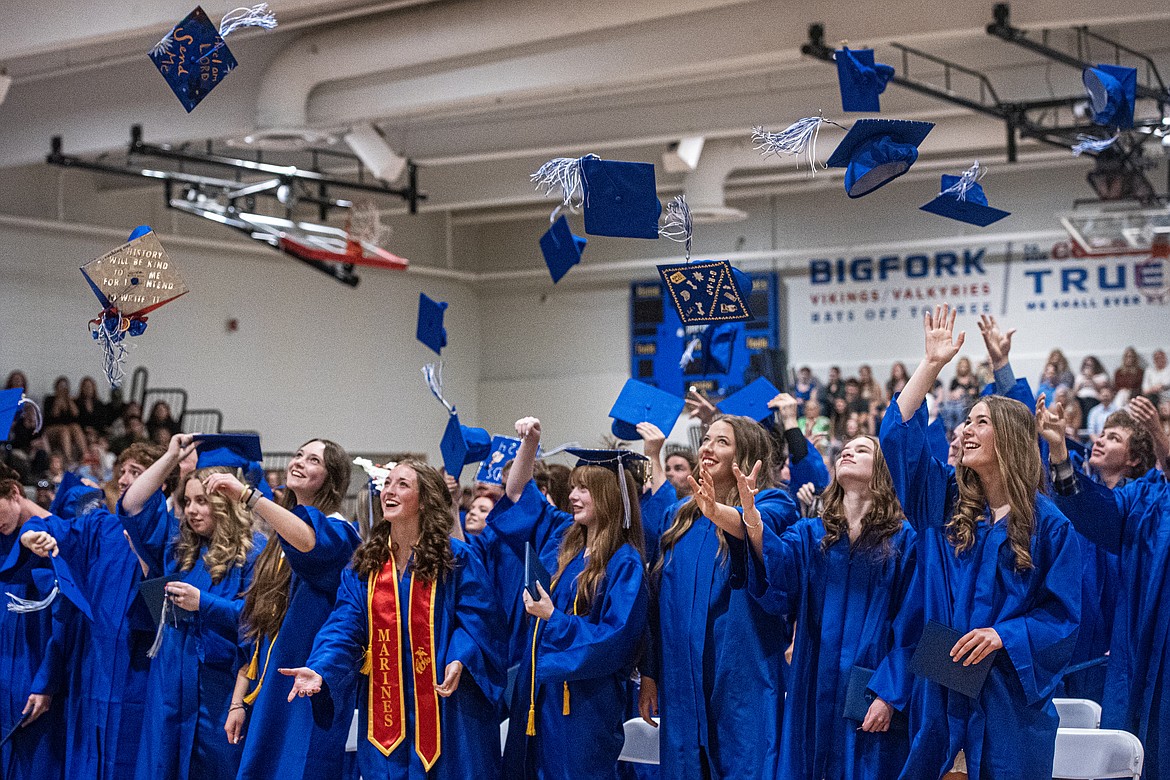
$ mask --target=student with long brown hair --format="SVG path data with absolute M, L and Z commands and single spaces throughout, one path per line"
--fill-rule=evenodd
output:
M 355 695 L 353 680 L 333 690 L 332 707 L 313 707 L 309 701 L 286 702 L 289 686 L 276 672 L 276 668 L 304 666 L 315 636 L 334 607 L 342 571 L 360 542 L 356 526 L 339 514 L 352 472 L 349 457 L 339 445 L 326 439 L 312 439 L 299 448 L 286 469 L 286 490 L 279 504 L 229 474 L 215 474 L 207 479 L 205 490 L 243 504 L 272 528 L 273 536 L 255 562 L 252 582 L 245 595 L 241 616 L 243 635 L 253 646 L 249 661 L 239 670 L 224 729 L 232 742 L 244 741 L 238 779 L 278 778 L 286 780 L 340 777 Z
M 913 679 L 903 632 L 895 628 L 904 610 L 916 610 L 911 585 L 915 569 L 915 533 L 905 518 L 876 438 L 861 435 L 843 446 L 833 479 L 824 493 L 821 516 L 799 521 L 779 535 L 762 522 L 745 475 L 735 467 L 743 510 L 743 524 L 752 547 L 748 568 L 748 589 L 773 615 L 795 618 L 795 636 L 781 739 L 780 777 L 833 779 L 897 777 L 908 755 L 905 709 L 909 703 Z M 851 711 L 848 696 L 857 678 L 875 696 L 864 712 Z
M 742 505 L 734 467 L 749 475 L 754 488 L 761 488 L 754 501 L 764 520 L 778 536 L 798 518 L 796 507 L 786 492 L 771 487 L 773 449 L 768 431 L 746 416 L 715 416 L 699 449 L 699 480 L 690 479 L 694 495 L 674 507 L 659 539 L 648 541 L 647 546 L 660 551 L 652 566 L 652 581 L 657 590 L 651 609 L 651 647 L 643 659 L 639 709 L 646 720 L 661 710 L 661 759 L 664 775 L 673 778 L 735 777 L 773 780 L 779 773 L 779 739 L 784 697 L 781 657 L 788 643 L 787 630 L 745 591 L 732 586 L 745 573 L 734 570 L 727 537 L 743 540 Z M 656 535 L 660 532 L 648 525 L 647 532 Z
M 923 590 L 924 617 L 955 629 L 961 635 L 949 652 L 954 663 L 975 664 L 996 652 L 991 669 L 976 700 L 924 679 L 921 692 L 921 719 L 902 778 L 939 778 L 959 763 L 971 777 L 1028 780 L 1051 775 L 1058 717 L 1051 699 L 1073 651 L 1081 613 L 1081 548 L 1069 522 L 1041 492 L 1043 477 L 1033 412 L 1017 400 L 987 395 L 974 405 L 961 432 L 961 459 L 953 471 L 932 457 L 926 437 L 925 396 L 942 370 L 957 355 L 966 334 L 953 337 L 956 314 L 945 305 L 925 314 L 925 355 L 904 390 L 888 410 L 881 429 L 881 446 L 907 515 L 918 532 L 918 567 Z
M 364 677 L 359 687 L 358 765 L 365 780 L 397 778 L 499 778 L 499 732 L 496 707 L 504 685 L 503 629 L 499 608 L 484 568 L 466 544 L 451 537 L 451 497 L 442 473 L 420 461 L 409 457 L 398 462 L 386 478 L 380 497 L 382 515 L 342 576 L 337 605 L 319 634 L 307 662 L 299 668 L 278 670 L 295 679 L 288 701 L 307 696 L 327 700 L 335 696 L 345 680 L 360 672 Z M 348 702 L 334 702 L 334 707 L 348 706 Z
M 242 745 L 226 740 L 222 730 L 234 688 L 240 644 L 239 619 L 245 592 L 252 580 L 253 565 L 266 540 L 253 531 L 250 512 L 240 504 L 206 489 L 213 475 L 233 473 L 226 466 L 201 467 L 183 476 L 176 493 L 181 520 L 169 510 L 161 487 L 195 447 L 190 434 L 177 434 L 171 438 L 167 451 L 130 486 L 118 504 L 119 515 L 139 557 L 148 567 L 148 576 L 180 575 L 165 586 L 167 597 L 182 617 L 168 615 L 160 625 L 147 688 L 146 711 L 136 776 L 142 780 L 167 780 L 233 777 L 238 770 Z
M 644 457 L 625 450 L 568 450 L 579 459 L 570 476 L 570 513 L 555 508 L 543 497 L 531 478 L 542 429 L 538 418 L 524 417 L 515 424 L 522 442 L 507 478 L 506 491 L 489 523 L 498 544 L 506 544 L 521 567 L 529 544 L 551 576 L 548 588 L 538 584 L 536 600 L 526 589 L 522 597 L 528 616 L 525 648 L 512 701 L 504 764 L 507 778 L 568 777 L 617 778 L 616 762 L 623 743 L 622 720 L 628 698 L 627 686 L 645 631 L 648 601 L 641 550 L 643 541 L 636 471 L 646 466 Z

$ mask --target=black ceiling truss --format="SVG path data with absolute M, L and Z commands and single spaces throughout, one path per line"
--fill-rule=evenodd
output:
M 125 157 L 119 161 L 107 153 L 92 159 L 64 154 L 62 136 L 53 136 L 47 164 L 131 177 L 162 180 L 166 206 L 209 219 L 257 238 L 249 224 L 237 216 L 259 210 L 281 212 L 287 220 L 294 220 L 294 208 L 303 204 L 315 208 L 317 219 L 324 224 L 335 210 L 352 208 L 355 202 L 339 195 L 354 193 L 389 197 L 406 201 L 410 214 L 416 214 L 419 202 L 428 197 L 418 188 L 418 171 L 414 162 L 407 162 L 406 187 L 395 187 L 366 175 L 364 165 L 355 157 L 335 150 L 317 149 L 289 153 L 283 163 L 271 152 L 267 161 L 263 151 L 254 151 L 252 159 L 220 153 L 213 141 L 183 144 L 176 147 L 145 143 L 141 124 L 132 126 Z M 293 255 L 298 260 L 352 287 L 359 282 L 352 263 L 318 261 Z M 356 177 L 330 172 L 330 168 L 349 170 L 356 167 Z M 208 174 L 221 170 L 224 176 Z M 297 164 L 289 164 L 295 154 Z

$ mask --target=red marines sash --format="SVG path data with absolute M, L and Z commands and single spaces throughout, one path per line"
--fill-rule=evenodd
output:
M 402 653 L 402 617 L 398 597 L 398 580 L 395 562 L 392 555 L 380 571 L 369 576 L 368 601 L 370 647 L 368 653 L 369 667 L 368 740 L 387 757 L 404 740 L 406 731 L 404 689 L 401 665 Z M 438 694 L 435 688 L 434 640 L 433 625 L 435 595 L 433 582 L 412 576 L 409 597 L 407 626 L 414 686 L 415 750 L 427 771 L 432 767 L 440 755 L 441 745 Z

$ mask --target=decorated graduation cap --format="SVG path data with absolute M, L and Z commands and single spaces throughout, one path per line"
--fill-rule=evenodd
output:
M 846 171 L 844 180 L 846 193 L 851 198 L 858 198 L 870 193 L 906 173 L 917 159 L 919 146 L 934 126 L 932 122 L 880 119 L 862 119 L 855 122 L 826 163 L 826 167 L 845 167 Z
M 418 340 L 431 349 L 437 354 L 441 354 L 441 349 L 447 345 L 447 334 L 443 322 L 444 313 L 448 306 L 448 302 L 436 302 L 420 291 L 416 336 Z
M 558 282 L 573 266 L 579 263 L 588 239 L 573 234 L 564 215 L 558 215 L 559 209 L 554 211 L 552 224 L 540 239 L 540 247 L 554 284 Z
M 112 389 L 120 386 L 123 378 L 127 337 L 137 337 L 146 331 L 148 314 L 187 293 L 189 289 L 153 231 L 147 226 L 139 226 L 131 235 L 127 243 L 83 265 L 80 270 L 102 307 L 101 313 L 89 323 L 91 336 L 103 349 L 105 375 Z
M 835 60 L 837 68 L 843 111 L 850 112 L 880 112 L 880 97 L 896 70 L 891 66 L 875 62 L 873 49 L 863 49 L 851 50 L 847 46 L 835 52 Z
M 475 482 L 497 485 L 503 485 L 502 471 L 505 464 L 515 458 L 522 440 L 515 437 L 495 436 L 491 439 L 489 455 L 483 459 L 475 478 Z M 537 456 L 540 457 L 539 446 Z
M 619 449 L 614 450 L 600 449 L 566 448 L 566 452 L 577 458 L 576 467 L 587 466 L 599 466 L 615 473 L 618 477 L 623 506 L 623 526 L 629 529 L 631 522 L 631 510 L 628 492 L 625 488 L 624 474 L 630 470 L 636 481 L 645 482 L 646 473 L 650 464 L 649 459 L 642 455 L 629 450 Z
M 983 173 L 977 160 L 969 169 L 960 176 L 943 174 L 941 178 L 940 193 L 932 200 L 919 208 L 925 211 L 981 227 L 987 226 L 1011 214 L 1009 212 L 990 207 L 979 181 Z
M 58 595 L 62 595 L 90 620 L 94 620 L 91 606 L 74 578 L 70 569 L 62 556 L 58 555 L 47 558 L 46 565 L 52 569 L 54 584 L 49 593 L 43 599 L 29 599 L 18 597 L 11 593 L 5 593 L 8 599 L 7 610 L 16 613 L 30 613 L 44 610 L 51 605 Z M 14 560 L 10 555 L 9 561 Z M 1 578 L 4 572 L 0 572 Z
M 259 436 L 255 434 L 195 434 L 192 440 L 198 444 L 198 455 L 197 468 L 214 467 L 218 466 L 239 469 L 248 483 L 255 487 L 267 498 L 272 499 L 273 495 L 271 489 L 266 480 L 262 463 L 263 457 Z
M 33 400 L 26 396 L 22 388 L 11 388 L 0 391 L 0 442 L 7 441 L 10 432 L 16 417 L 23 406 L 27 405 L 35 410 L 37 420 L 34 434 L 41 430 L 43 420 L 40 409 Z
M 1083 71 L 1082 80 L 1089 98 L 1093 114 L 1092 120 L 1095 124 L 1120 128 L 1132 128 L 1136 95 L 1136 84 L 1137 72 L 1135 68 L 1104 64 L 1095 66 L 1087 68 Z
M 722 400 L 716 407 L 724 414 L 747 417 L 758 422 L 763 422 L 770 419 L 773 415 L 773 411 L 767 404 L 781 393 L 769 380 L 763 377 L 759 377 L 743 388 Z
M 679 264 L 666 264 L 657 267 L 667 292 L 684 325 L 699 325 L 749 320 L 751 315 L 748 303 L 751 288 L 750 275 L 734 268 L 728 260 L 705 260 Z
M 440 450 L 446 472 L 457 480 L 461 477 L 464 466 L 484 460 L 491 452 L 491 435 L 486 429 L 461 425 L 455 406 L 449 403 L 442 395 L 442 364 L 426 364 L 422 369 L 427 386 L 448 411 L 449 418 L 440 443 Z
M 658 222 L 663 208 L 657 196 L 654 166 L 649 163 L 603 160 L 596 155 L 587 155 L 580 158 L 556 158 L 546 163 L 529 178 L 548 194 L 561 190 L 562 206 L 574 210 L 583 209 L 586 234 L 616 237 L 655 239 L 659 237 Z
M 657 426 L 665 435 L 669 435 L 685 406 L 685 399 L 677 397 L 656 387 L 631 378 L 624 384 L 608 415 L 613 419 L 611 426 L 612 433 L 620 439 L 633 440 L 642 438 L 635 428 L 638 423 L 648 422 Z
M 247 27 L 275 28 L 277 21 L 266 2 L 254 6 L 238 8 L 225 15 L 217 28 L 199 5 L 151 49 L 149 56 L 187 112 L 191 112 L 211 90 L 238 65 L 224 39 L 236 30 Z

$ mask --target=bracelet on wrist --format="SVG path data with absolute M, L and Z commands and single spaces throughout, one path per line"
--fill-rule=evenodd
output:
M 246 508 L 249 510 L 254 510 L 263 495 L 259 490 L 253 487 L 248 497 L 246 504 Z
M 741 515 L 741 520 L 745 526 L 749 529 L 756 529 L 762 527 L 762 520 L 755 524 L 751 524 L 747 522 L 746 516 Z

